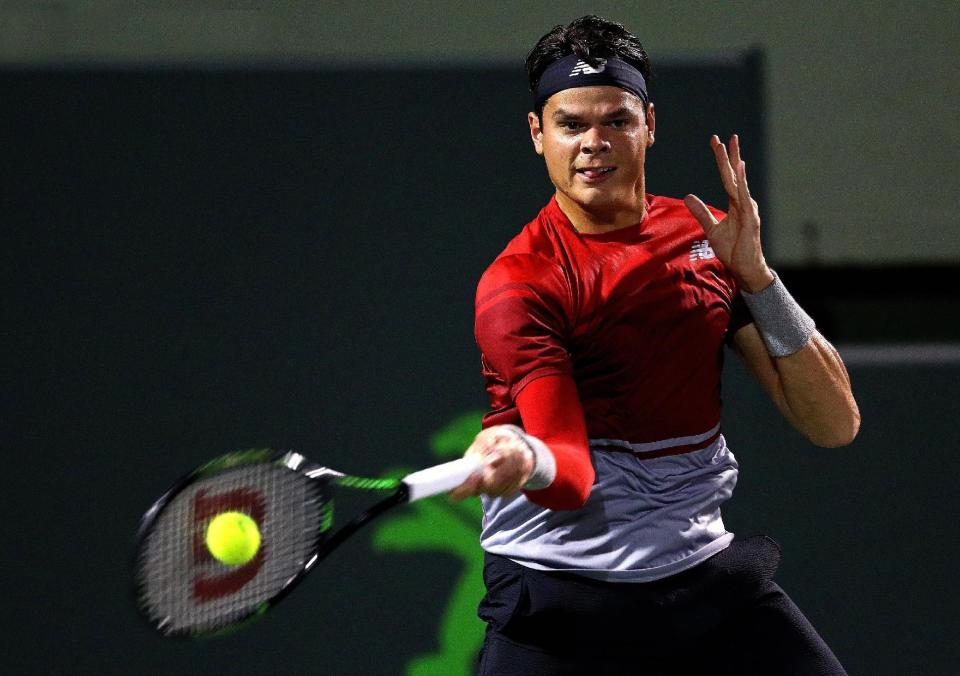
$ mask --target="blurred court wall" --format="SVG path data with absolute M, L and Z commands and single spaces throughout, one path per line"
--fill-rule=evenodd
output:
M 956 122 L 956 102 L 960 96 L 960 3 L 945 0 L 908 3 L 873 0 L 813 3 L 755 0 L 732 2 L 533 2 L 319 2 L 179 2 L 135 3 L 64 0 L 57 2 L 13 2 L 0 5 L 0 62 L 21 64 L 71 61 L 128 63 L 188 61 L 308 60 L 323 63 L 388 65 L 413 62 L 432 65 L 474 63 L 519 64 L 526 51 L 547 28 L 591 11 L 622 21 L 643 39 L 654 61 L 759 48 L 767 55 L 769 195 L 762 207 L 768 223 L 768 250 L 775 263 L 902 263 L 957 262 L 960 248 L 953 196 L 960 190 L 960 126 Z M 660 137 L 671 133 L 669 122 L 658 129 Z M 697 106 L 698 94 L 692 90 L 689 105 Z M 756 150 L 746 148 L 748 162 Z

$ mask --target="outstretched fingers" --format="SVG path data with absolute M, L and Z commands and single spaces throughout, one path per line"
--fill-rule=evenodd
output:
M 730 200 L 735 201 L 738 199 L 738 195 L 736 178 L 734 167 L 731 163 L 726 146 L 722 143 L 717 135 L 711 136 L 711 146 L 713 150 L 723 186 Z
M 739 198 L 743 204 L 749 204 L 751 200 L 746 174 L 746 166 L 744 160 L 739 160 L 737 166 L 737 179 Z
M 695 195 L 689 194 L 684 198 L 684 202 L 687 208 L 700 224 L 708 238 L 713 228 L 717 225 L 718 221 L 706 205 Z
M 731 167 L 735 170 L 742 160 L 739 137 L 737 134 L 733 134 L 728 142 Z
M 727 145 L 722 143 L 717 135 L 711 136 L 711 146 L 713 150 L 724 188 L 733 205 L 749 203 L 750 198 L 749 189 L 746 181 L 745 164 L 742 158 L 739 135 L 733 134 Z

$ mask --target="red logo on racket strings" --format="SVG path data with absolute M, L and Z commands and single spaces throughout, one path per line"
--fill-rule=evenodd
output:
M 248 563 L 229 572 L 212 575 L 205 575 L 200 567 L 216 561 L 206 545 L 205 536 L 210 519 L 218 514 L 229 511 L 240 511 L 246 513 L 259 524 L 263 523 L 265 512 L 264 500 L 259 492 L 248 488 L 242 488 L 210 495 L 204 490 L 199 490 L 194 497 L 193 508 L 193 562 L 197 570 L 193 582 L 193 597 L 200 602 L 210 602 L 236 592 L 256 576 L 264 562 L 265 547 L 262 545 L 253 559 Z

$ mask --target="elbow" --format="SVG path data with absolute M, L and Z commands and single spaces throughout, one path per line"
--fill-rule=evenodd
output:
M 583 485 L 572 486 L 559 495 L 555 505 L 550 507 L 555 511 L 573 511 L 582 508 L 586 503 L 589 498 L 591 491 L 594 477 L 590 477 L 590 482 Z
M 853 407 L 849 414 L 842 419 L 829 426 L 823 426 L 811 431 L 807 436 L 812 443 L 822 448 L 840 448 L 851 444 L 855 439 L 860 429 L 861 417 L 858 409 Z

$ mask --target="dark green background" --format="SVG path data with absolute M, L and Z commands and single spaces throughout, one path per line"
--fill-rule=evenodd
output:
M 298 67 L 2 70 L 0 110 L 6 330 L 3 447 L 14 466 L 5 483 L 8 553 L 4 570 L 4 668 L 11 673 L 265 673 L 391 674 L 436 643 L 437 622 L 459 564 L 452 558 L 427 554 L 371 555 L 367 537 L 359 537 L 311 575 L 302 588 L 256 627 L 222 641 L 194 644 L 162 641 L 138 621 L 129 594 L 129 557 L 139 515 L 180 473 L 215 454 L 255 445 L 294 448 L 349 472 L 374 473 L 392 465 L 431 465 L 427 437 L 456 415 L 485 405 L 472 331 L 472 294 L 481 270 L 551 194 L 540 159 L 531 152 L 525 122 L 527 100 L 520 72 L 501 68 L 332 70 Z M 734 367 L 725 381 L 725 431 L 742 464 L 741 486 L 725 514 L 737 533 L 769 532 L 785 547 L 780 578 L 854 674 L 956 674 L 956 595 L 948 562 L 953 552 L 959 368 L 955 365 L 852 367 L 864 418 L 863 434 L 848 450 L 814 450 L 784 426 L 757 388 Z M 759 56 L 745 59 L 666 64 L 653 84 L 659 134 L 648 164 L 650 191 L 676 196 L 692 190 L 723 207 L 708 134 L 742 133 L 757 200 L 764 204 L 764 148 Z M 809 283 L 802 290 L 842 332 L 845 325 L 824 289 Z

